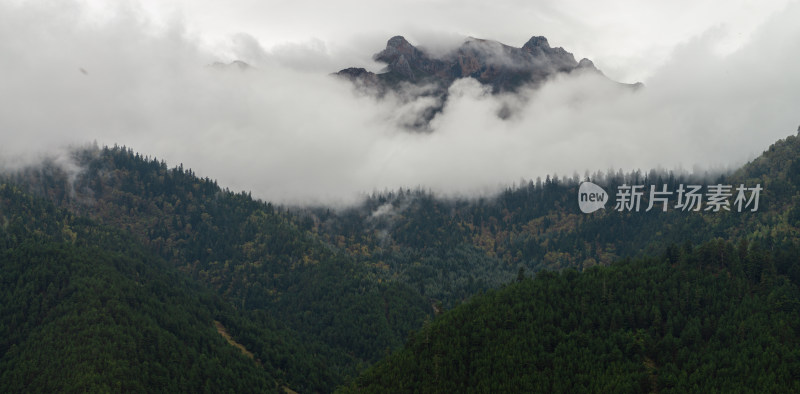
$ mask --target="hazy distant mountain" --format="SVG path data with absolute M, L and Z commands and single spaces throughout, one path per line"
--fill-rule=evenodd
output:
M 240 60 L 235 60 L 229 63 L 225 63 L 217 61 L 208 66 L 219 70 L 231 69 L 235 69 L 244 71 L 253 68 L 250 64 Z
M 558 73 L 589 72 L 602 74 L 589 59 L 576 60 L 573 54 L 560 47 L 551 47 L 545 37 L 534 36 L 520 48 L 509 46 L 496 41 L 468 37 L 461 46 L 442 56 L 436 56 L 414 46 L 401 36 L 396 36 L 389 39 L 385 49 L 374 55 L 374 59 L 387 65 L 384 71 L 376 74 L 361 68 L 349 68 L 339 71 L 337 75 L 383 90 L 387 88 L 396 88 L 402 81 L 414 84 L 433 84 L 445 89 L 457 79 L 471 77 L 484 84 L 491 86 L 493 92 L 515 91 L 524 84 L 538 84 Z

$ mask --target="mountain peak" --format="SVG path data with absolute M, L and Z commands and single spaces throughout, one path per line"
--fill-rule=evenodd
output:
M 387 48 L 398 48 L 405 45 L 412 45 L 402 36 L 398 35 L 391 38 L 387 41 Z
M 420 61 L 425 62 L 427 58 L 424 53 L 412 45 L 402 36 L 397 35 L 389 39 L 385 49 L 373 56 L 374 60 L 387 64 L 387 71 L 400 75 L 402 79 L 413 81 L 417 79 L 412 66 Z
M 596 67 L 592 61 L 586 58 L 584 58 L 579 61 L 577 67 L 575 68 L 584 69 L 588 69 L 596 71 L 599 71 Z
M 419 50 L 411 44 L 402 36 L 397 35 L 388 40 L 385 49 L 374 56 L 375 60 L 384 61 L 387 63 L 391 63 L 396 57 L 401 56 L 409 57 L 413 58 L 422 53 Z M 389 61 L 383 60 L 388 59 Z
M 539 48 L 550 49 L 549 43 L 546 37 L 542 36 L 532 36 L 527 43 L 523 45 L 522 49 L 528 49 Z
M 446 55 L 436 57 L 429 54 L 413 45 L 401 35 L 395 35 L 388 40 L 384 49 L 373 56 L 373 60 L 386 64 L 386 68 L 375 76 L 389 88 L 395 87 L 400 82 L 420 83 L 438 85 L 445 90 L 456 79 L 470 77 L 492 87 L 493 92 L 514 91 L 524 84 L 528 83 L 539 84 L 555 73 L 568 72 L 580 67 L 596 69 L 588 59 L 581 64 L 576 61 L 573 55 L 560 47 L 552 48 L 545 36 L 533 36 L 520 48 L 511 47 L 495 41 L 470 37 L 466 38 L 462 45 Z M 352 79 L 363 74 L 354 75 L 353 71 L 345 69 L 337 74 Z
M 373 60 L 386 64 L 386 68 L 382 72 L 375 74 L 362 69 L 349 68 L 339 71 L 337 75 L 351 80 L 360 86 L 364 86 L 381 95 L 388 91 L 404 89 L 405 84 L 425 86 L 424 94 L 439 98 L 441 103 L 439 109 L 447 99 L 447 92 L 452 83 L 461 78 L 473 78 L 482 84 L 491 87 L 492 93 L 515 92 L 524 86 L 538 86 L 556 74 L 576 71 L 589 70 L 602 74 L 589 59 L 582 59 L 579 63 L 571 53 L 560 47 L 552 47 L 544 36 L 533 36 L 521 47 L 514 47 L 495 41 L 470 37 L 466 38 L 460 46 L 445 54 L 436 56 L 414 46 L 402 36 L 398 35 L 388 39 L 385 49 L 374 55 Z M 430 118 L 437 111 L 432 111 L 426 116 Z

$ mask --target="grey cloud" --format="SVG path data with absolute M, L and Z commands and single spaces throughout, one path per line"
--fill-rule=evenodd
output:
M 125 14 L 105 23 L 85 23 L 77 3 L 60 2 L 58 7 L 0 4 L 0 13 L 8 23 L 0 24 L 0 95 L 0 155 L 8 168 L 38 161 L 43 154 L 76 143 L 124 144 L 140 152 L 166 160 L 171 165 L 182 164 L 235 190 L 250 190 L 258 197 L 284 203 L 348 203 L 371 190 L 423 187 L 445 194 L 486 194 L 522 178 L 614 168 L 688 168 L 696 165 L 739 164 L 797 127 L 796 103 L 800 102 L 800 58 L 793 56 L 800 48 L 800 6 L 796 5 L 770 19 L 744 48 L 725 56 L 715 55 L 715 35 L 702 36 L 683 45 L 646 83 L 648 88 L 632 92 L 589 74 L 559 76 L 537 89 L 525 89 L 518 95 L 493 95 L 471 78 L 458 81 L 451 87 L 446 105 L 431 122 L 431 133 L 411 133 L 397 124 L 412 121 L 426 108 L 438 104 L 390 95 L 379 100 L 359 93 L 348 82 L 328 76 L 340 66 L 322 71 L 313 65 L 351 61 L 359 51 L 311 44 L 303 48 L 265 49 L 254 37 L 239 36 L 239 55 L 249 53 L 259 67 L 247 72 L 223 71 L 203 66 L 221 59 L 201 46 L 180 25 L 157 31 L 149 30 L 146 16 Z M 363 63 L 386 42 L 383 36 L 378 46 L 364 49 Z M 497 115 L 505 107 L 513 107 L 513 116 L 503 120 Z M 584 55 L 551 37 L 551 44 Z

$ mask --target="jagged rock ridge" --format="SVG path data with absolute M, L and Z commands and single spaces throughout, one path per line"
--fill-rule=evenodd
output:
M 436 57 L 413 45 L 400 35 L 389 39 L 385 49 L 374 55 L 374 60 L 387 64 L 384 72 L 374 73 L 362 68 L 349 68 L 339 71 L 337 75 L 362 82 L 366 85 L 383 89 L 396 87 L 401 82 L 416 84 L 435 84 L 445 88 L 459 78 L 472 77 L 483 84 L 491 86 L 493 92 L 515 91 L 524 84 L 538 84 L 557 73 L 594 72 L 603 75 L 588 58 L 577 61 L 573 55 L 560 47 L 551 47 L 547 39 L 541 36 L 534 36 L 520 48 L 512 47 L 495 41 L 473 38 L 466 39 L 462 45 L 444 56 Z
M 401 101 L 406 102 L 422 97 L 433 97 L 436 104 L 418 108 L 417 113 L 398 116 L 402 127 L 417 131 L 429 131 L 430 122 L 443 108 L 448 99 L 448 89 L 456 80 L 470 77 L 490 88 L 491 93 L 518 92 L 523 85 L 536 87 L 557 74 L 592 73 L 611 84 L 637 89 L 641 84 L 620 84 L 609 79 L 587 58 L 576 61 L 573 54 L 560 47 L 551 47 L 547 39 L 541 36 L 534 36 L 518 49 L 495 41 L 469 37 L 458 47 L 443 55 L 436 56 L 411 44 L 403 36 L 395 36 L 388 40 L 386 48 L 374 55 L 374 60 L 387 65 L 382 72 L 374 73 L 362 68 L 345 68 L 334 75 L 348 79 L 364 90 L 380 97 L 391 91 L 399 92 Z M 513 115 L 513 110 L 505 105 L 497 113 L 498 117 L 505 119 Z

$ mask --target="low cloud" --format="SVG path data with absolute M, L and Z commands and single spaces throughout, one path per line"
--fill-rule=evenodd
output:
M 715 51 L 720 35 L 712 31 L 678 48 L 667 62 L 637 91 L 618 86 L 590 73 L 557 77 L 537 89 L 525 89 L 518 95 L 494 95 L 472 79 L 459 80 L 452 86 L 443 109 L 430 123 L 430 133 L 411 133 L 402 125 L 438 103 L 431 99 L 389 95 L 379 100 L 361 93 L 348 82 L 328 75 L 339 68 L 326 69 L 353 59 L 358 51 L 333 49 L 320 42 L 264 50 L 254 37 L 242 35 L 232 40 L 228 51 L 256 66 L 247 70 L 206 67 L 217 60 L 233 60 L 208 50 L 177 23 L 153 30 L 145 14 L 128 11 L 101 21 L 88 21 L 77 2 L 52 2 L 48 6 L 0 4 L 0 13 L 6 22 L 0 25 L 0 138 L 0 156 L 8 169 L 40 160 L 42 154 L 93 141 L 106 145 L 121 144 L 176 165 L 182 163 L 234 190 L 248 190 L 260 198 L 283 203 L 348 203 L 371 191 L 417 186 L 446 194 L 489 193 L 515 181 L 553 174 L 566 175 L 611 168 L 640 169 L 724 165 L 739 165 L 798 127 L 797 104 L 800 100 L 800 58 L 794 56 L 800 49 L 800 6 L 795 5 L 769 19 L 745 46 L 724 56 Z M 503 108 L 511 108 L 511 117 L 498 117 Z M 442 50 L 441 40 L 429 45 Z

